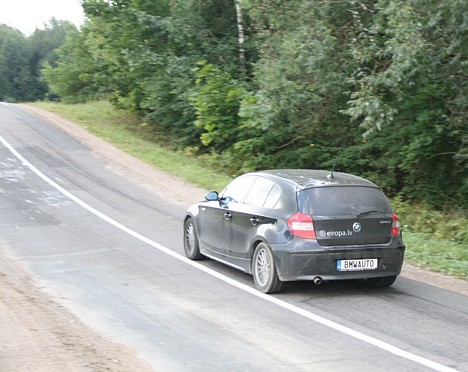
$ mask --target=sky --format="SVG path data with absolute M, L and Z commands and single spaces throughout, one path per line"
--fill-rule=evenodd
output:
M 49 20 L 54 17 L 58 20 L 64 20 L 72 22 L 78 27 L 83 23 L 84 16 L 81 5 L 81 0 L 0 0 L 0 24 L 5 24 L 20 31 L 27 36 L 32 34 L 36 28 L 43 29 L 44 23 L 48 23 Z

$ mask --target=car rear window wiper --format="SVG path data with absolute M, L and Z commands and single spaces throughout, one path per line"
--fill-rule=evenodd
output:
M 385 211 L 373 209 L 371 210 L 369 210 L 361 212 L 356 215 L 358 217 L 368 214 L 375 213 L 382 213 Z

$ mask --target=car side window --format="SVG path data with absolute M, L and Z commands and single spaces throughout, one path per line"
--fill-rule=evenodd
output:
M 266 208 L 273 209 L 277 205 L 281 195 L 281 190 L 277 185 L 273 185 L 273 186 L 270 190 L 265 201 L 264 206 Z
M 221 197 L 228 202 L 243 202 L 245 196 L 249 190 L 255 178 L 251 176 L 247 176 L 245 177 L 240 177 L 232 181 L 224 190 Z
M 250 189 L 248 194 L 245 200 L 245 204 L 253 205 L 258 206 L 263 206 L 268 195 L 271 189 L 275 185 L 271 181 L 265 178 L 261 177 L 257 177 L 254 183 Z
M 245 200 L 245 204 L 253 205 L 270 209 L 274 208 L 278 201 L 280 197 L 281 193 L 281 189 L 273 182 L 263 177 L 257 177 L 254 183 L 250 189 L 248 194 Z

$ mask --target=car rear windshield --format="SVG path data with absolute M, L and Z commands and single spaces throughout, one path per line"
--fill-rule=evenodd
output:
M 351 186 L 331 186 L 329 187 L 318 187 L 301 190 L 298 194 L 298 206 L 300 211 L 305 214 L 320 216 L 357 215 L 371 213 L 378 213 L 391 214 L 392 210 L 386 198 L 381 190 L 373 187 Z

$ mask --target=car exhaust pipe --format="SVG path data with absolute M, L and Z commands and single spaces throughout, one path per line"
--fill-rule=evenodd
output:
M 317 276 L 313 278 L 313 283 L 318 286 L 322 284 L 323 282 L 322 278 L 318 276 Z

